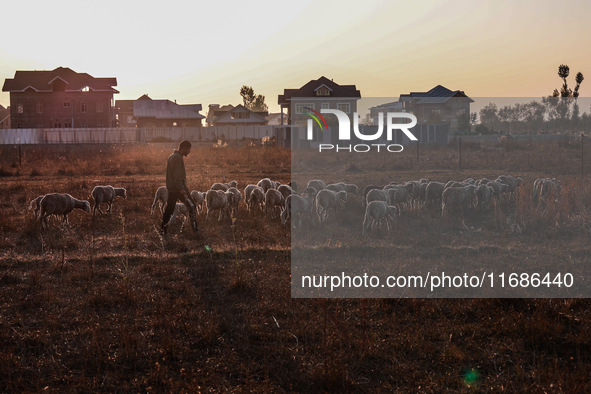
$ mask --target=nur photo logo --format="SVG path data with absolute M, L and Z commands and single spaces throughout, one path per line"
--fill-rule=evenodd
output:
M 347 142 L 352 140 L 352 129 L 355 139 L 362 141 L 371 141 L 376 142 L 371 144 L 364 143 L 347 145 L 322 143 L 318 145 L 319 152 L 330 150 L 364 153 L 374 150 L 378 152 L 383 148 L 389 152 L 395 153 L 403 151 L 403 146 L 399 144 L 379 143 L 384 133 L 384 122 L 386 125 L 386 142 L 391 142 L 393 139 L 393 134 L 395 130 L 400 130 L 412 141 L 417 141 L 417 138 L 408 130 L 417 125 L 417 119 L 415 115 L 403 112 L 378 113 L 378 126 L 376 131 L 372 134 L 365 134 L 360 131 L 359 122 L 359 115 L 355 111 L 353 115 L 353 127 L 351 127 L 351 122 L 349 117 L 344 111 L 333 109 L 322 109 L 318 112 L 310 108 L 306 107 L 304 113 L 312 118 L 307 120 L 307 139 L 311 142 L 314 138 L 314 120 L 321 131 L 328 131 L 328 124 L 322 114 L 331 114 L 336 116 L 338 123 L 338 138 L 339 142 Z M 404 120 L 411 120 L 407 123 L 398 123 Z

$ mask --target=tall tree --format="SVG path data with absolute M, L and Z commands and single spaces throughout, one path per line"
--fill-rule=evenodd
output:
M 243 85 L 240 90 L 240 94 L 243 99 L 243 103 L 245 107 L 253 111 L 268 111 L 268 107 L 265 101 L 265 96 L 261 95 L 256 95 L 253 88 L 249 86 Z

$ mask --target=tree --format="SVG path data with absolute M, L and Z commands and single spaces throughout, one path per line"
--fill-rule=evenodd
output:
M 259 112 L 268 111 L 268 107 L 265 101 L 265 96 L 261 95 L 255 95 L 253 88 L 249 86 L 243 85 L 240 90 L 240 94 L 242 97 L 244 106 L 250 110 Z
M 481 124 L 486 126 L 489 130 L 494 131 L 499 120 L 498 113 L 498 109 L 496 103 L 490 103 L 483 107 L 480 111 L 479 116 L 480 114 L 480 120 Z

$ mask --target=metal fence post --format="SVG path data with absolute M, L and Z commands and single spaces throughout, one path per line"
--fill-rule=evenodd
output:
M 462 170 L 462 139 L 460 136 L 459 141 L 459 170 Z

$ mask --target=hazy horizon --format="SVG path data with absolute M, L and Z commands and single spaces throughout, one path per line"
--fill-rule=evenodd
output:
M 231 1 L 221 5 L 176 1 L 166 2 L 166 8 L 155 2 L 117 2 L 109 0 L 97 6 L 75 1 L 12 3 L 3 5 L 5 18 L 0 28 L 6 39 L 0 42 L 0 79 L 13 78 L 16 70 L 49 70 L 62 66 L 97 77 L 117 77 L 116 99 L 135 99 L 146 93 L 154 99 L 171 99 L 183 104 L 202 104 L 204 114 L 209 104 L 241 104 L 239 90 L 242 85 L 251 85 L 257 94 L 265 95 L 270 112 L 278 112 L 277 97 L 286 88 L 299 88 L 310 80 L 325 76 L 340 84 L 355 84 L 364 97 L 395 97 L 411 91 L 425 91 L 439 84 L 453 90 L 462 90 L 471 97 L 542 97 L 550 94 L 563 83 L 556 73 L 560 64 L 570 65 L 569 85 L 574 88 L 574 75 L 580 71 L 589 78 L 589 56 L 585 50 L 591 39 L 585 24 L 591 4 L 580 1 L 569 1 L 559 4 L 545 0 L 518 2 L 425 1 L 418 3 L 379 1 L 357 2 L 305 1 L 281 7 L 277 2 L 267 0 L 248 3 Z M 0 105 L 9 106 L 9 93 L 1 92 Z M 583 81 L 581 95 L 591 91 Z M 590 109 L 581 107 L 581 113 Z

